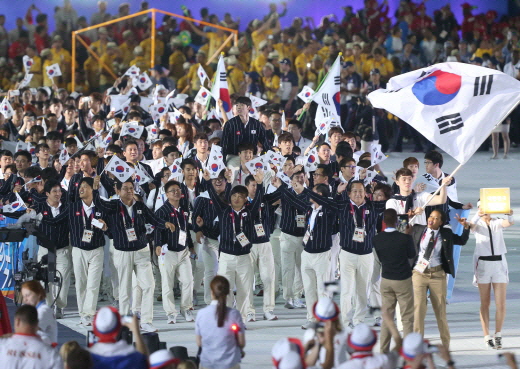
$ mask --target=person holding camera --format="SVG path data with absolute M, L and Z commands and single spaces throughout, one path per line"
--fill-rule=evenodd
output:
M 501 331 L 505 319 L 506 305 L 506 289 L 509 281 L 508 272 L 508 267 L 505 255 L 507 251 L 502 230 L 514 225 L 513 210 L 507 215 L 507 219 L 492 218 L 490 214 L 485 214 L 480 208 L 479 202 L 479 210 L 470 227 L 475 236 L 476 244 L 473 260 L 474 264 L 474 285 L 478 286 L 481 301 L 480 312 L 480 318 L 484 336 L 485 343 L 488 348 L 502 349 L 502 338 Z M 496 308 L 495 327 L 495 335 L 494 340 L 489 334 L 489 310 L 491 289 L 494 290 Z
M 403 346 L 401 350 L 401 356 L 405 362 L 404 368 L 415 369 L 419 369 L 426 368 L 423 362 L 427 362 L 427 368 L 436 368 L 433 359 L 432 354 L 437 353 L 446 363 L 445 367 L 449 369 L 455 369 L 455 364 L 448 349 L 442 345 L 431 345 L 428 341 L 424 339 L 420 333 L 414 332 L 406 336 L 403 342 Z
M 243 349 L 246 343 L 245 338 L 245 328 L 240 311 L 226 306 L 226 302 L 230 292 L 230 283 L 225 277 L 217 275 L 212 281 L 210 285 L 212 300 L 210 305 L 200 310 L 197 315 L 195 331 L 196 335 L 196 342 L 200 349 L 200 369 L 239 369 L 241 360 L 245 355 Z
M 63 363 L 59 355 L 58 351 L 42 341 L 37 333 L 39 328 L 38 313 L 37 309 L 33 306 L 29 305 L 23 305 L 17 309 L 14 318 L 14 334 L 0 338 L 0 355 L 3 359 L 2 366 L 3 369 L 16 369 L 20 368 L 29 369 L 63 369 Z
M 148 349 L 144 342 L 140 332 L 138 319 L 134 315 L 128 322 L 126 318 L 122 319 L 117 308 L 110 306 L 99 308 L 94 318 L 93 325 L 93 331 L 95 338 L 95 343 L 89 342 L 89 350 L 92 356 L 92 360 L 94 364 L 93 369 L 121 369 L 125 368 L 140 369 L 148 369 Z M 135 347 L 122 338 L 123 327 L 127 327 L 130 331 L 135 341 Z
M 57 323 L 52 308 L 47 305 L 46 300 L 46 293 L 44 288 L 38 280 L 25 281 L 21 286 L 21 293 L 24 304 L 30 305 L 36 307 L 38 314 L 38 330 L 37 334 L 42 338 L 42 341 L 54 347 L 57 345 Z

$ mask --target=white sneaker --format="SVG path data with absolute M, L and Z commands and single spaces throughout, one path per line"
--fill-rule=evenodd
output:
M 288 309 L 294 309 L 293 299 L 288 299 L 285 304 L 284 307 Z
M 308 321 L 300 327 L 304 330 L 305 330 L 309 329 L 313 323 L 314 322 Z
M 255 314 L 251 312 L 250 311 L 247 315 L 246 320 L 248 322 L 254 322 L 256 321 Z
M 376 327 L 381 327 L 382 318 L 380 317 L 376 317 L 374 320 L 374 322 L 373 326 Z
M 151 333 L 156 332 L 159 330 L 151 323 L 142 323 L 140 326 L 141 330 Z
M 193 322 L 194 320 L 194 319 L 193 315 L 192 310 L 187 310 L 182 313 L 184 317 L 187 322 Z
M 265 321 L 266 320 L 271 321 L 278 320 L 278 317 L 275 315 L 274 315 L 273 311 L 267 311 L 269 312 L 265 312 L 263 317 Z
M 176 321 L 178 314 L 171 314 L 167 316 L 167 323 L 170 324 L 176 324 Z
M 294 307 L 297 308 L 306 308 L 306 304 L 302 301 L 304 300 L 298 299 L 294 299 L 293 302 Z
M 81 318 L 81 324 L 86 327 L 88 326 L 92 326 L 92 318 L 89 316 L 85 316 Z

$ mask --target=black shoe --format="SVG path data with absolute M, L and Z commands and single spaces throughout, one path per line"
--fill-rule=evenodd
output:
M 501 337 L 495 337 L 495 348 L 498 349 L 502 349 L 502 346 Z
M 490 339 L 486 341 L 486 345 L 488 349 L 494 349 L 496 348 L 494 343 L 493 339 Z

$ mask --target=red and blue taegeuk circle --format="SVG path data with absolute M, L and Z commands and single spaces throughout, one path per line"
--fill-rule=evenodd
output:
M 124 167 L 122 166 L 116 166 L 115 171 L 116 169 L 116 172 L 120 173 L 124 172 Z
M 456 74 L 438 70 L 414 84 L 412 88 L 412 92 L 420 102 L 424 104 L 424 105 L 435 106 L 446 104 L 455 98 L 460 90 L 461 86 L 461 76 Z

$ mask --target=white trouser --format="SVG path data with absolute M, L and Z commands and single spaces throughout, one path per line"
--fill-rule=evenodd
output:
M 340 255 L 341 289 L 341 310 L 343 322 L 345 326 L 349 323 L 347 316 L 353 308 L 352 301 L 355 298 L 355 304 L 352 319 L 354 325 L 364 322 L 365 317 L 367 310 L 367 294 L 368 286 L 372 273 L 374 258 L 372 253 L 364 255 L 358 255 L 341 250 Z
M 281 286 L 282 281 L 281 276 L 282 276 L 281 267 L 281 256 L 280 239 L 281 229 L 277 227 L 273 232 L 270 237 L 270 241 L 272 248 L 275 266 L 275 292 L 279 291 Z
M 204 269 L 203 256 L 201 255 L 202 245 L 196 242 L 196 232 L 190 231 L 191 236 L 193 241 L 194 249 L 195 253 L 199 256 L 196 260 L 190 259 L 192 265 L 193 281 L 193 292 L 197 293 L 200 288 L 201 288 L 204 277 Z
M 207 237 L 204 237 L 202 249 L 202 257 L 204 265 L 204 301 L 208 306 L 211 302 L 211 292 L 210 285 L 213 278 L 217 275 L 219 262 L 219 244 L 218 240 L 214 240 Z
M 88 316 L 93 317 L 96 312 L 97 303 L 103 269 L 104 247 L 99 247 L 96 249 L 88 251 L 73 247 L 72 250 L 72 257 L 75 280 L 75 284 L 78 309 L 80 317 Z
M 142 294 L 142 289 L 139 285 L 136 277 L 136 273 L 132 271 L 132 284 L 131 305 L 131 311 L 134 313 L 139 313 L 140 315 L 141 310 L 142 298 L 143 292 Z M 155 282 L 155 277 L 154 279 L 154 284 Z M 154 291 L 155 293 L 155 289 L 154 287 Z M 153 274 L 153 269 L 152 272 Z M 118 298 L 119 300 L 119 295 Z
M 264 288 L 263 297 L 263 311 L 268 312 L 273 311 L 275 307 L 275 275 L 274 258 L 270 242 L 266 242 L 259 244 L 253 244 L 251 251 L 251 257 L 254 266 L 258 266 L 260 277 L 263 283 Z M 251 293 L 250 298 L 251 312 L 255 312 L 253 298 L 253 293 Z
M 301 258 L 301 269 L 303 284 L 305 292 L 305 297 L 307 309 L 307 321 L 317 321 L 314 317 L 313 310 L 314 304 L 321 297 L 329 297 L 325 289 L 324 282 L 327 282 L 329 277 L 331 250 L 320 253 L 310 253 L 303 251 Z
M 374 261 L 373 269 L 369 289 L 369 302 L 371 307 L 382 307 L 381 292 L 381 287 L 380 289 L 381 281 L 381 264 L 374 249 L 373 249 Z M 381 317 L 381 313 L 378 309 L 374 313 L 374 317 Z
M 61 309 L 65 308 L 67 305 L 67 298 L 71 280 L 72 266 L 72 246 L 68 246 L 63 248 L 56 250 L 56 270 L 60 272 L 62 280 L 62 285 L 58 297 L 57 295 L 59 288 L 54 284 L 49 284 L 50 293 L 48 293 L 46 300 L 49 307 L 56 299 L 56 306 Z M 38 261 L 40 261 L 43 256 L 48 254 L 48 250 L 41 245 L 38 250 Z
M 150 257 L 149 248 L 147 247 L 137 251 L 122 251 L 115 249 L 114 256 L 115 265 L 118 271 L 119 287 L 119 310 L 122 316 L 130 313 L 130 300 L 132 289 L 132 272 L 135 272 L 137 284 L 142 290 L 141 315 L 141 323 L 152 323 L 153 319 L 153 300 L 155 283 L 153 275 Z
M 250 254 L 237 256 L 221 252 L 219 261 L 218 274 L 227 278 L 230 283 L 230 286 L 236 286 L 236 306 L 245 321 L 250 305 L 250 294 L 252 293 L 253 273 L 253 266 L 251 256 Z M 227 305 L 232 308 L 233 304 L 233 293 L 231 288 L 231 290 L 227 300 Z
M 334 281 L 336 277 L 336 272 L 338 268 L 339 254 L 341 250 L 340 241 L 340 234 L 338 233 L 332 236 L 332 246 L 330 251 L 331 255 L 331 257 L 329 271 L 328 281 Z
M 190 261 L 190 251 L 186 247 L 185 250 L 178 252 L 167 250 L 163 259 L 159 256 L 159 265 L 162 281 L 162 291 L 163 307 L 167 315 L 173 314 L 177 314 L 173 290 L 176 277 L 180 283 L 181 290 L 180 309 L 182 311 L 190 310 L 193 306 L 192 300 L 193 296 L 193 284 L 192 265 Z
M 301 274 L 301 254 L 303 250 L 303 237 L 297 237 L 282 232 L 280 236 L 282 271 L 283 299 L 287 300 L 293 298 L 300 298 L 303 291 L 303 286 Z

